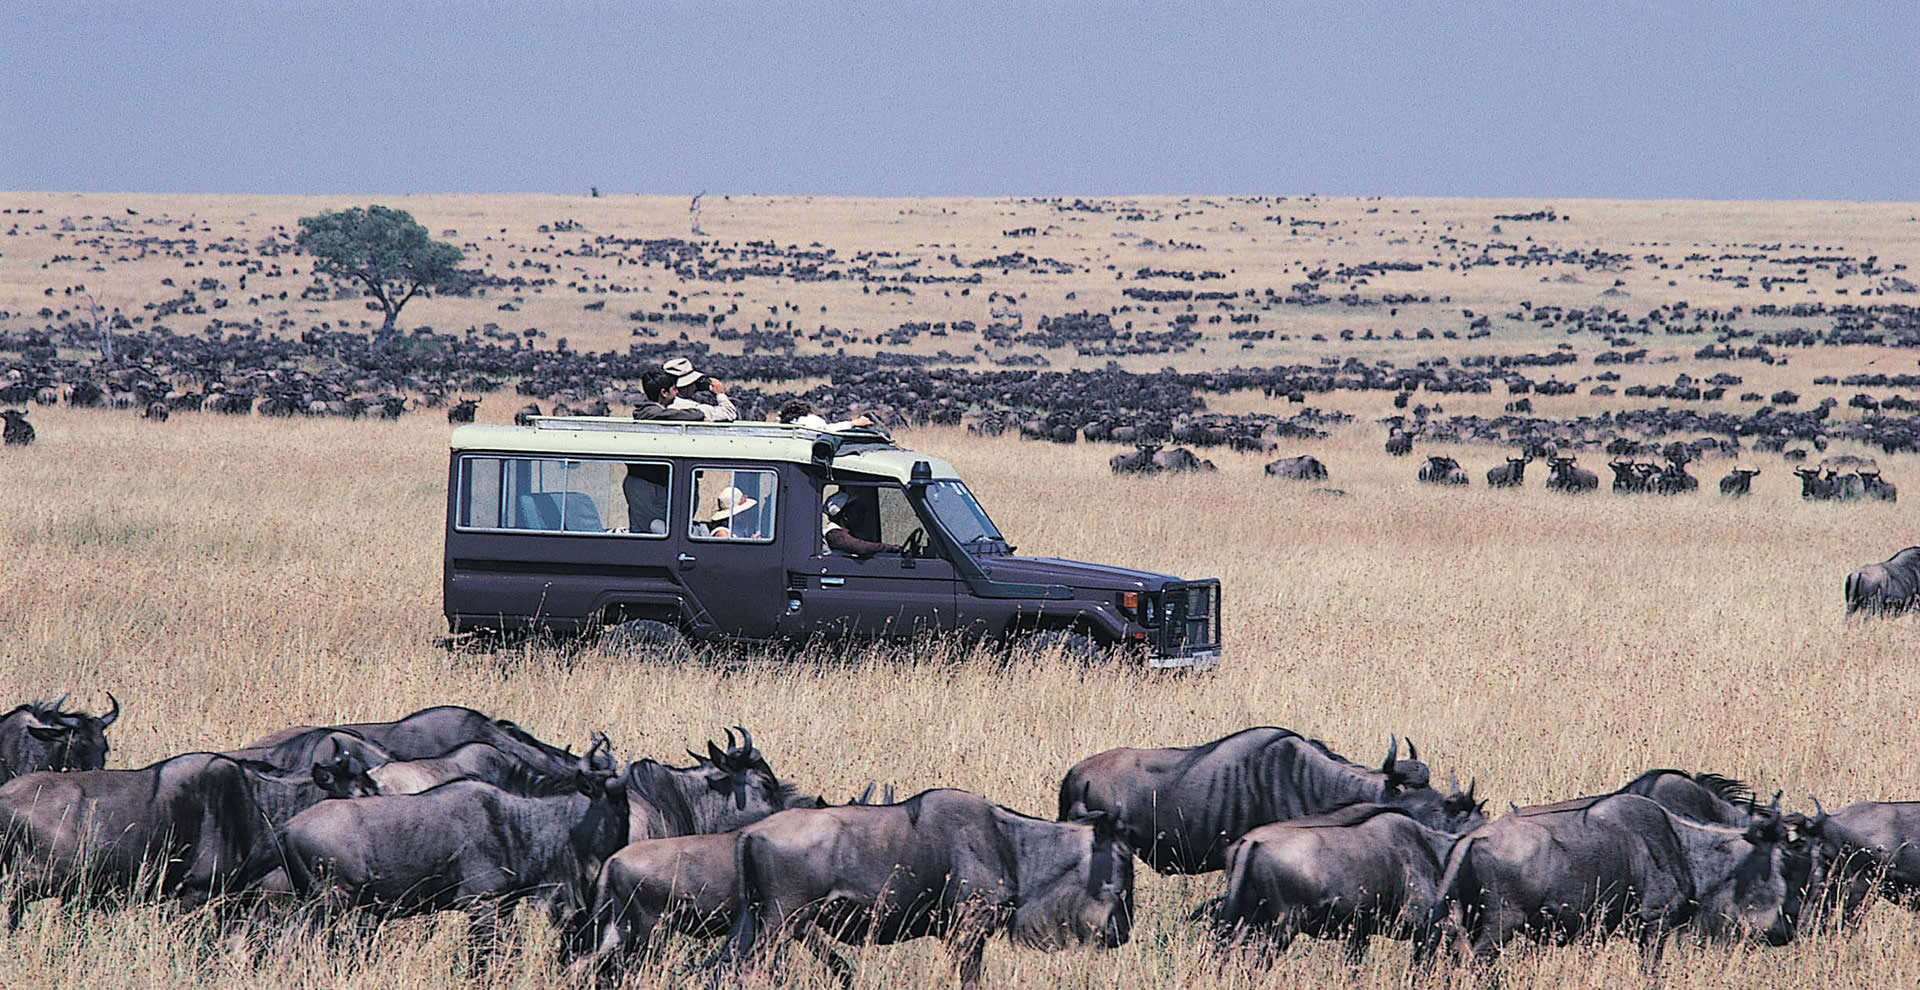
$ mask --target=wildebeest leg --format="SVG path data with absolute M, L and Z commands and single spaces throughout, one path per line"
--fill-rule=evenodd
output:
M 1640 940 L 1643 973 L 1651 979 L 1657 974 L 1664 951 L 1667 935 L 1667 927 L 1663 919 L 1655 919 L 1648 922 L 1642 930 Z
M 483 976 L 490 968 L 493 956 L 498 949 L 502 931 L 502 903 L 496 898 L 486 898 L 467 907 L 470 920 L 467 953 L 470 973 L 476 976 Z
M 1344 952 L 1346 960 L 1351 966 L 1357 967 L 1363 964 L 1369 945 L 1371 930 L 1369 926 L 1357 920 L 1346 934 Z
M 969 926 L 950 938 L 949 946 L 962 987 L 969 988 L 977 986 L 983 966 L 984 948 L 991 931 Z
M 821 962 L 826 965 L 844 990 L 851 987 L 853 976 L 853 966 L 832 949 L 823 933 L 816 927 L 810 926 L 806 934 L 801 940 L 803 945 Z

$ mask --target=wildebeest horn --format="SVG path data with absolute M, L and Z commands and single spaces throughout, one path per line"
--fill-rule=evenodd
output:
M 1418 761 L 1419 757 L 1416 744 L 1412 737 L 1408 738 L 1409 760 Z
M 710 762 L 710 757 L 705 757 L 697 753 L 690 749 L 685 750 L 697 763 Z
M 1396 735 L 1390 734 L 1390 747 L 1381 767 L 1381 772 L 1390 774 L 1394 771 L 1398 755 L 1398 740 Z
M 102 728 L 112 725 L 118 719 L 120 712 L 120 706 L 117 700 L 110 692 L 106 692 L 111 704 L 111 708 L 109 712 L 101 717 L 100 721 Z
M 1470 802 L 1474 799 L 1477 786 L 1477 777 L 1470 779 L 1470 783 L 1465 795 Z
M 728 741 L 727 752 L 734 752 L 737 748 L 737 743 L 732 729 L 728 727 L 725 731 L 725 736 Z
M 1817 796 L 1810 796 L 1816 810 L 1816 814 L 1809 824 L 1812 828 L 1817 828 L 1823 824 L 1827 820 L 1828 816 Z
M 709 740 L 709 760 L 716 765 L 725 765 L 728 761 L 727 754 L 721 751 L 714 742 Z
M 749 732 L 742 726 L 734 726 L 740 731 L 741 741 L 740 748 L 743 754 L 751 759 L 755 755 L 755 749 Z

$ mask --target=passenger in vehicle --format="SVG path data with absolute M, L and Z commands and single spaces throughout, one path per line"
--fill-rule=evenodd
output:
M 634 408 L 633 415 L 634 420 L 707 421 L 707 415 L 699 408 L 680 409 L 671 407 L 678 399 L 675 376 L 663 370 L 655 369 L 642 374 L 641 383 L 647 400 Z
M 668 501 L 670 466 L 662 464 L 628 464 L 626 477 L 622 483 L 628 509 L 630 533 L 664 535 L 667 531 Z
M 840 491 L 828 498 L 824 505 L 824 516 L 823 533 L 827 547 L 832 552 L 845 554 L 856 557 L 868 557 L 881 553 L 894 553 L 900 550 L 899 546 L 885 542 L 865 540 L 849 532 L 842 519 L 855 502 L 855 494 L 850 491 Z
M 757 500 L 747 496 L 736 488 L 730 486 L 720 490 L 713 510 L 701 520 L 707 531 L 701 534 L 696 527 L 696 534 L 716 539 L 758 539 L 763 537 L 753 518 L 740 518 L 743 514 L 758 504 Z
M 725 388 L 720 382 L 694 369 L 689 359 L 677 358 L 665 362 L 663 371 L 675 376 L 676 397 L 666 404 L 669 409 L 682 410 L 695 410 L 701 412 L 706 420 L 716 422 L 730 422 L 738 419 L 738 413 L 730 398 L 725 395 Z
M 874 422 L 868 417 L 863 415 L 841 422 L 829 423 L 816 413 L 810 404 L 802 400 L 791 400 L 782 406 L 778 414 L 779 422 L 807 427 L 827 432 L 837 432 L 845 429 L 871 426 Z

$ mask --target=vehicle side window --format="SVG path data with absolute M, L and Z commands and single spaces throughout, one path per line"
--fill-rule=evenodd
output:
M 689 537 L 699 540 L 770 542 L 775 536 L 775 504 L 778 491 L 778 473 L 768 470 L 709 469 L 694 470 Z
M 665 464 L 547 458 L 472 456 L 462 458 L 457 528 L 466 529 L 615 534 L 665 537 L 670 467 Z M 637 519 L 643 528 L 631 528 Z
M 862 540 L 898 544 L 913 530 L 922 526 L 920 518 L 907 498 L 904 489 L 896 485 L 848 484 L 826 486 L 823 493 L 822 515 L 823 545 L 824 550 L 824 531 L 837 524 L 845 527 L 848 533 Z M 837 521 L 825 518 L 825 503 L 841 491 L 851 494 L 852 498 Z

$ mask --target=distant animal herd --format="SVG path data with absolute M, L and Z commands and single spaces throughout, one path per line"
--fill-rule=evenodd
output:
M 1669 935 L 1781 946 L 1829 922 L 1846 931 L 1874 895 L 1908 906 L 1920 890 L 1920 802 L 1867 802 L 1791 814 L 1729 777 L 1658 768 L 1610 792 L 1518 808 L 1489 820 L 1477 783 L 1438 791 L 1411 740 L 1369 768 L 1291 730 L 1257 726 L 1193 747 L 1106 750 L 1072 765 L 1061 778 L 1055 819 L 1034 818 L 965 791 L 936 787 L 900 801 L 866 792 L 835 805 L 781 780 L 743 727 L 680 767 L 645 758 L 620 766 L 601 732 L 581 756 L 541 741 L 514 723 L 453 705 L 426 709 L 395 721 L 290 727 L 231 750 L 181 754 L 140 769 L 103 769 L 118 701 L 102 717 L 33 702 L 0 716 L 0 866 L 10 932 L 30 902 L 56 896 L 107 910 L 153 895 L 183 911 L 211 910 L 220 926 L 299 932 L 301 918 L 338 944 L 353 922 L 460 910 L 470 917 L 469 961 L 484 969 L 516 903 L 539 905 L 557 926 L 559 959 L 573 974 L 612 980 L 674 933 L 720 943 L 704 965 L 717 971 L 778 966 L 782 947 L 798 941 L 849 985 L 853 967 L 832 945 L 883 945 L 932 935 L 945 939 L 963 986 L 978 981 L 986 943 L 998 932 L 1030 950 L 1127 943 L 1135 916 L 1133 859 L 1165 874 L 1226 873 L 1223 891 L 1191 910 L 1227 960 L 1262 966 L 1299 935 L 1340 940 L 1357 963 L 1374 935 L 1412 941 L 1415 965 L 1490 963 L 1517 936 L 1557 944 L 1585 934 L 1634 936 L 1651 970 Z

